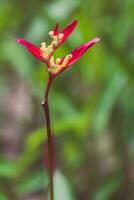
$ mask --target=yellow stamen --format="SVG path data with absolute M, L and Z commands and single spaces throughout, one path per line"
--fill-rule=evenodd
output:
M 72 54 L 68 54 L 64 59 L 62 64 L 61 65 L 62 68 L 66 67 L 68 63 L 68 61 L 72 58 Z
M 63 63 L 60 65 L 58 62 L 62 61 L 60 60 L 62 59 L 58 58 L 56 60 L 56 66 L 54 72 L 54 73 L 58 73 L 64 68 L 68 65 L 68 61 L 72 58 L 72 54 L 68 54 L 64 59 Z
M 50 37 L 53 37 L 54 31 L 51 31 L 48 33 Z
M 56 64 L 59 64 L 61 60 L 61 58 L 56 58 Z
M 57 35 L 53 35 L 53 40 L 58 42 L 58 36 Z
M 56 64 L 55 63 L 53 55 L 50 59 L 50 63 L 52 67 L 55 67 Z
M 53 42 L 52 40 L 51 46 L 53 46 L 53 48 L 57 48 L 59 46 L 59 42 L 55 40 Z
M 42 43 L 41 44 L 41 48 L 39 49 L 44 50 L 46 49 L 46 43 L 44 42 Z
M 52 46 L 50 44 L 47 48 L 47 52 L 48 50 L 47 54 L 49 54 L 53 52 L 54 50 Z
M 47 46 L 45 42 L 41 43 L 41 45 L 40 49 L 42 53 L 42 57 L 43 57 L 46 64 L 47 65 L 47 69 L 50 73 L 54 74 L 59 72 L 68 65 L 69 60 L 72 58 L 72 54 L 67 55 L 63 60 L 62 64 L 60 64 L 61 60 L 61 58 L 57 58 L 55 62 L 53 55 L 55 51 L 61 44 L 63 40 L 64 34 L 62 33 L 60 33 L 56 35 L 54 35 L 54 31 L 51 31 L 48 33 L 49 35 L 52 39 L 51 44 Z
M 64 34 L 63 33 L 59 33 L 58 38 L 59 38 L 59 42 L 61 42 L 64 36 Z

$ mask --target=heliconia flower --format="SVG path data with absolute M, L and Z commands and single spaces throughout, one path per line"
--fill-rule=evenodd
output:
M 19 38 L 15 41 L 26 47 L 27 49 L 34 57 L 43 62 L 47 65 L 47 69 L 49 73 L 50 74 L 54 77 L 55 77 L 71 65 L 81 58 L 81 57 L 87 50 L 101 40 L 99 38 L 95 38 L 88 42 L 75 49 L 69 54 L 66 56 L 62 58 L 57 58 L 55 61 L 53 55 L 55 51 L 68 37 L 72 32 L 77 24 L 77 20 L 74 20 L 72 23 L 65 27 L 61 33 L 59 31 L 59 24 L 56 24 L 54 31 L 49 32 L 49 36 L 50 35 L 52 39 L 51 44 L 47 46 L 45 42 L 41 43 L 41 47 L 40 48 L 34 45 L 23 39 Z

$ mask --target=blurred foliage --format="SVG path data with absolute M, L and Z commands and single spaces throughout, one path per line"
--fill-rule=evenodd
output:
M 0 92 L 0 169 L 0 200 L 41 200 L 47 197 L 47 172 L 44 168 L 44 144 L 46 140 L 46 131 L 44 125 L 44 115 L 42 110 L 41 103 L 47 78 L 47 74 L 42 63 L 34 59 L 31 55 L 26 52 L 24 48 L 15 43 L 15 37 L 22 37 L 38 45 L 43 41 L 49 41 L 48 34 L 59 20 L 62 29 L 68 23 L 74 19 L 78 19 L 79 23 L 75 31 L 65 44 L 58 51 L 58 56 L 64 56 L 74 48 L 91 39 L 99 35 L 102 41 L 90 50 L 71 68 L 58 77 L 54 82 L 50 95 L 50 103 L 53 126 L 53 130 L 55 135 L 58 169 L 55 175 L 55 200 L 90 200 L 130 200 L 134 199 L 134 194 L 133 190 L 134 182 L 134 84 L 134 31 L 133 27 L 134 17 L 134 0 L 83 0 L 56 0 L 32 1 L 0 0 L 0 7 Z

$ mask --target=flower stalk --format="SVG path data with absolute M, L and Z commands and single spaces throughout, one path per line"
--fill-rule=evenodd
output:
M 52 80 L 53 80 L 50 74 L 49 75 L 48 80 L 45 92 L 44 98 L 42 102 L 43 109 L 45 114 L 46 120 L 47 135 L 48 151 L 48 165 L 49 181 L 50 198 L 50 200 L 54 200 L 54 191 L 53 174 L 53 144 L 52 137 L 51 124 L 49 108 L 48 98 L 49 92 L 50 86 L 51 88 Z

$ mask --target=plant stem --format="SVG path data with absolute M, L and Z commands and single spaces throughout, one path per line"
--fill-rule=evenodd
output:
M 53 176 L 53 146 L 52 135 L 51 128 L 50 115 L 49 111 L 48 96 L 50 87 L 52 83 L 53 78 L 52 78 L 50 74 L 49 76 L 45 92 L 44 98 L 42 104 L 45 114 L 46 120 L 47 134 L 48 150 L 48 161 L 49 167 L 48 165 L 49 171 L 49 182 L 50 196 L 50 200 L 54 200 L 54 193 Z

